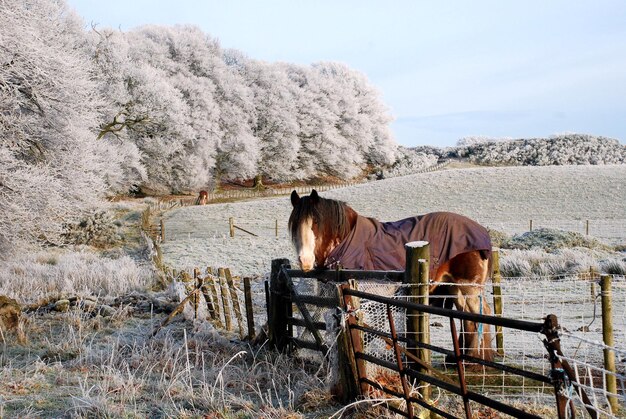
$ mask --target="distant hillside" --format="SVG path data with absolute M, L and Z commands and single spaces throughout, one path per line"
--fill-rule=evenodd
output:
M 412 148 L 415 153 L 431 154 L 441 158 L 461 158 L 475 164 L 495 166 L 529 166 L 622 164 L 626 163 L 626 147 L 617 140 L 604 137 L 584 134 L 566 134 L 548 138 L 514 139 L 503 138 L 499 139 L 472 137 L 461 139 L 456 147 L 440 148 L 426 146 Z

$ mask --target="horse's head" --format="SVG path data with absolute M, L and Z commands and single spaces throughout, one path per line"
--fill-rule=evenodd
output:
M 354 226 L 357 214 L 343 202 L 321 198 L 314 189 L 309 196 L 300 197 L 294 189 L 291 195 L 291 201 L 293 209 L 289 219 L 289 228 L 302 270 L 307 271 L 311 270 L 315 267 L 322 268 L 329 253 L 333 250 L 335 246 L 343 240 Z

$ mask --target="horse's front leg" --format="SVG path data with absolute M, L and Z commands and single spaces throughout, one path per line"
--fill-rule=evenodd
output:
M 462 322 L 460 344 L 463 349 L 464 353 L 470 356 L 491 361 L 494 355 L 491 346 L 491 340 L 490 325 L 466 320 Z M 482 295 L 482 287 L 467 285 L 469 286 L 456 286 L 454 291 L 455 293 L 455 304 L 458 310 L 478 314 L 490 315 L 491 311 L 489 306 Z

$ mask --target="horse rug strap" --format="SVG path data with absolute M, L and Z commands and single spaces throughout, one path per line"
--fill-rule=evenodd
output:
M 485 257 L 489 258 L 491 250 L 491 241 L 488 231 L 475 221 L 458 214 L 447 212 L 436 212 L 392 222 L 381 222 L 375 219 L 358 216 L 354 227 L 349 234 L 329 255 L 325 263 L 328 268 L 339 266 L 348 269 L 375 270 L 404 270 L 406 261 L 405 243 L 415 241 L 428 241 L 430 245 L 430 277 L 434 277 L 440 265 L 460 254 L 477 250 L 485 251 Z

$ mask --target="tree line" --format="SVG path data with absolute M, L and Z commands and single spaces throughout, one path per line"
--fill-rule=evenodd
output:
M 193 26 L 147 26 L 125 32 L 88 26 L 63 0 L 2 0 L 0 6 L 0 249 L 19 239 L 55 244 L 62 242 L 63 222 L 76 219 L 97 205 L 104 196 L 135 191 L 155 194 L 188 192 L 209 189 L 226 180 L 251 178 L 260 175 L 278 182 L 327 176 L 348 179 L 361 174 L 366 167 L 392 164 L 397 148 L 389 128 L 390 116 L 377 91 L 363 74 L 339 63 L 324 62 L 306 66 L 283 63 L 269 63 L 249 58 L 239 51 L 223 49 L 217 40 Z

